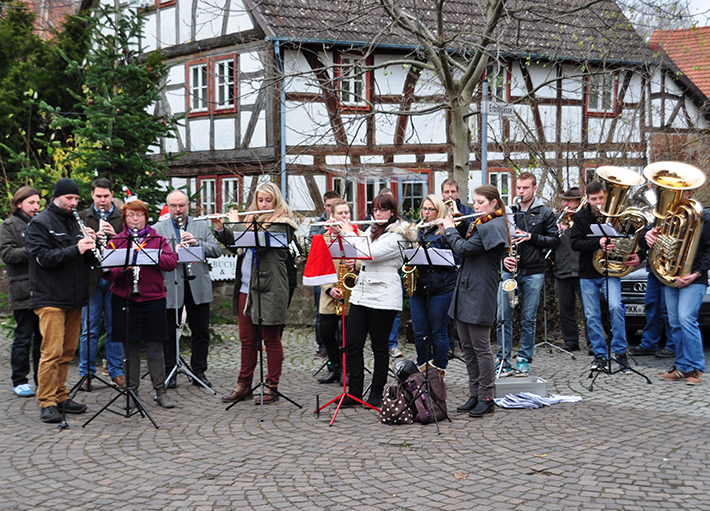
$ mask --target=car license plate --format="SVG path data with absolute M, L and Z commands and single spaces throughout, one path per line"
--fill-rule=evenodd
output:
M 628 315 L 637 316 L 641 316 L 645 315 L 645 309 L 644 305 L 640 304 L 628 304 L 624 307 L 626 307 L 626 314 Z

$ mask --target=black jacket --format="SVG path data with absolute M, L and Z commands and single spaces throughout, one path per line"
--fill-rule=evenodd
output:
M 591 209 L 591 205 L 587 204 L 579 211 L 573 215 L 573 225 L 571 229 L 571 245 L 573 250 L 579 252 L 579 278 L 594 279 L 604 276 L 594 268 L 593 261 L 595 252 L 600 249 L 599 237 L 587 237 L 591 232 L 590 225 L 601 222 L 601 217 L 597 217 Z
M 0 256 L 5 264 L 8 277 L 8 306 L 10 310 L 25 310 L 30 308 L 29 257 L 25 244 L 25 231 L 30 218 L 18 210 L 0 225 Z
M 414 294 L 419 297 L 426 297 L 428 291 L 429 296 L 434 296 L 444 294 L 453 290 L 456 283 L 457 267 L 437 266 L 420 266 L 418 270 L 417 286 Z M 438 226 L 434 226 L 428 229 L 420 229 L 418 235 L 419 242 L 429 242 L 429 248 L 450 248 L 445 236 L 438 234 Z
M 560 244 L 558 248 L 554 253 L 554 267 L 553 265 L 554 276 L 559 279 L 572 278 L 578 277 L 579 271 L 579 253 L 572 249 L 570 235 L 572 230 L 568 229 L 560 235 Z
M 82 255 L 76 245 L 82 236 L 79 226 L 71 212 L 59 208 L 52 202 L 49 207 L 29 222 L 25 235 L 25 244 L 30 257 L 30 284 L 31 294 L 30 307 L 34 309 L 45 307 L 55 307 L 65 309 L 75 309 L 87 305 L 89 297 L 88 280 L 90 265 L 97 264 L 91 251 L 87 251 Z
M 556 216 L 553 210 L 544 206 L 540 198 L 535 198 L 528 211 L 522 211 L 519 206 L 512 206 L 516 227 L 531 234 L 530 240 L 517 245 L 519 256 L 518 275 L 529 275 L 543 273 L 545 269 L 545 256 L 548 250 L 554 250 L 558 248 L 560 241 L 556 224 Z
M 92 206 L 78 214 L 84 223 L 98 233 L 100 220 L 99 213 Z M 117 234 L 123 230 L 123 222 L 120 209 L 118 207 L 114 206 L 112 211 L 107 216 L 107 220 L 112 226 Z M 89 277 L 89 289 L 90 295 L 93 294 L 97 287 L 102 271 L 100 268 L 92 268 Z

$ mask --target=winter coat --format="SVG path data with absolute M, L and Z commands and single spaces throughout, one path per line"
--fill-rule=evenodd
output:
M 8 277 L 8 309 L 13 310 L 24 310 L 29 309 L 30 299 L 29 255 L 25 246 L 25 231 L 30 218 L 18 210 L 0 225 L 0 256 L 5 264 Z
M 560 243 L 556 221 L 556 216 L 554 211 L 544 205 L 541 199 L 535 198 L 532 204 L 527 211 L 522 211 L 519 206 L 512 206 L 515 223 L 518 228 L 531 234 L 530 240 L 517 245 L 519 256 L 518 275 L 530 275 L 543 273 L 545 269 L 545 256 L 548 250 L 556 250 Z
M 145 249 L 160 249 L 160 254 L 157 266 L 141 266 L 138 281 L 139 295 L 135 297 L 131 296 L 130 301 L 143 302 L 164 298 L 166 294 L 163 272 L 174 270 L 177 264 L 177 257 L 164 237 L 160 235 L 152 227 L 145 227 L 139 234 L 139 241 L 142 242 L 147 235 Z M 105 279 L 113 282 L 110 289 L 113 294 L 125 299 L 133 289 L 133 271 L 125 271 L 120 267 L 113 267 L 103 274 Z M 131 246 L 131 242 L 125 241 L 133 235 L 126 224 L 123 229 L 112 241 L 118 249 Z
M 573 250 L 571 244 L 571 229 L 567 229 L 560 235 L 560 245 L 554 252 L 554 264 L 553 268 L 555 278 L 559 279 L 574 278 L 578 277 L 579 273 L 579 253 Z
M 250 275 L 249 286 L 245 308 L 242 313 L 250 318 L 255 325 L 259 322 L 259 306 L 261 310 L 262 324 L 268 326 L 285 324 L 287 315 L 289 296 L 289 284 L 287 268 L 287 261 L 289 254 L 288 248 L 270 248 L 257 248 L 255 256 L 258 272 L 253 269 Z M 241 285 L 242 265 L 246 249 L 237 249 L 233 246 L 235 241 L 233 230 L 226 226 L 224 230 L 216 233 L 216 238 L 232 251 L 238 254 L 235 279 L 235 286 L 233 302 L 233 314 L 238 315 L 239 292 Z M 270 224 L 267 230 L 274 233 L 286 233 L 288 244 L 292 239 L 297 226 L 289 216 L 281 216 Z M 241 231 L 245 227 L 240 225 Z
M 417 286 L 414 294 L 419 297 L 433 296 L 444 294 L 453 290 L 456 282 L 457 274 L 457 267 L 437 266 L 422 266 L 417 269 Z M 418 242 L 428 242 L 431 248 L 439 248 L 443 249 L 450 248 L 445 236 L 438 233 L 438 226 L 433 226 L 427 230 L 420 229 L 418 235 Z
M 79 213 L 80 217 L 85 224 L 97 232 L 99 231 L 99 225 L 100 221 L 99 214 L 92 205 L 91 207 Z M 114 206 L 110 213 L 107 216 L 107 220 L 111 225 L 117 234 L 123 230 L 123 222 L 120 208 Z M 98 285 L 99 279 L 102 273 L 101 268 L 93 268 L 90 272 L 89 279 L 90 295 L 94 293 Z
M 90 249 L 81 255 L 77 245 L 79 240 L 83 237 L 79 226 L 71 212 L 60 208 L 52 202 L 46 209 L 30 221 L 25 232 L 25 245 L 30 257 L 30 285 L 31 293 L 30 308 L 54 307 L 65 309 L 81 308 L 89 303 L 89 274 L 90 266 L 99 264 Z
M 455 254 L 462 258 L 462 263 L 459 269 L 455 288 L 448 314 L 452 318 L 466 323 L 484 326 L 493 326 L 496 313 L 500 263 L 509 245 L 505 218 L 497 217 L 486 223 L 474 226 L 471 236 L 467 239 L 462 238 L 455 228 L 446 228 L 445 235 Z
M 570 236 L 572 249 L 579 252 L 579 277 L 586 279 L 594 279 L 604 277 L 594 268 L 593 261 L 595 252 L 600 249 L 599 237 L 589 237 L 588 234 L 591 234 L 591 225 L 601 222 L 601 217 L 597 217 L 591 209 L 591 205 L 588 204 L 579 211 L 573 215 L 573 224 Z
M 211 303 L 213 296 L 213 290 L 208 262 L 192 263 L 191 271 L 195 278 L 188 283 L 195 304 Z M 205 258 L 216 258 L 222 254 L 219 244 L 212 233 L 208 222 L 203 220 L 194 222 L 194 218 L 188 217 L 186 232 L 190 232 L 203 249 Z M 184 263 L 178 263 L 178 267 L 174 271 L 164 272 L 164 276 L 167 289 L 167 309 L 173 309 L 183 307 L 184 298 L 186 271 Z M 157 223 L 153 226 L 156 232 L 165 237 L 174 252 L 178 253 L 183 247 L 176 251 L 175 247 L 179 242 L 179 238 L 175 229 L 176 224 L 171 217 Z M 176 298 L 176 287 L 177 289 L 177 301 Z M 175 283 L 177 279 L 177 287 Z
M 403 298 L 401 280 L 398 272 L 404 262 L 402 248 L 398 242 L 415 239 L 416 235 L 407 222 L 399 220 L 387 226 L 385 231 L 376 240 L 372 241 L 373 229 L 368 229 L 365 234 L 369 242 L 369 250 L 373 260 L 364 260 L 351 295 L 350 303 L 375 309 L 394 310 L 401 311 Z

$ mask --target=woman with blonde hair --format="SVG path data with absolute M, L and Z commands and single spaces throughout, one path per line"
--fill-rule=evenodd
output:
M 257 249 L 236 249 L 233 230 L 225 226 L 221 218 L 213 219 L 216 238 L 232 251 L 238 253 L 233 308 L 239 319 L 239 335 L 242 346 L 241 366 L 236 387 L 230 394 L 222 397 L 224 402 L 238 402 L 252 395 L 252 381 L 258 358 L 258 337 L 259 321 L 261 317 L 261 336 L 266 350 L 267 362 L 267 378 L 264 392 L 263 405 L 278 401 L 278 386 L 282 371 L 283 349 L 281 342 L 281 325 L 285 324 L 289 297 L 289 284 L 286 262 L 289 253 L 287 247 L 298 227 L 293 219 L 293 215 L 277 186 L 270 182 L 258 186 L 248 210 L 266 212 L 246 216 L 241 221 L 237 212 L 230 212 L 229 217 L 232 222 L 245 222 L 239 225 L 240 230 L 251 229 L 248 223 L 256 220 L 260 229 L 266 229 L 270 234 L 285 235 L 284 246 L 261 247 Z M 255 396 L 255 404 L 261 404 L 261 396 Z
M 448 315 L 455 320 L 463 351 L 469 379 L 469 398 L 466 403 L 458 407 L 457 411 L 468 411 L 470 417 L 481 417 L 494 412 L 493 394 L 495 379 L 493 354 L 490 342 L 490 330 L 495 319 L 500 263 L 511 245 L 510 235 L 505 206 L 496 187 L 486 184 L 475 189 L 473 206 L 476 213 L 483 214 L 473 222 L 464 238 L 455 228 L 454 220 L 448 216 L 442 221 L 446 238 L 455 254 L 462 259 Z

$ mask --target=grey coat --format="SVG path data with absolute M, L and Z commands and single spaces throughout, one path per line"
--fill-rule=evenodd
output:
M 209 265 L 205 262 L 192 264 L 192 272 L 195 276 L 194 280 L 190 281 L 190 290 L 195 304 L 211 303 L 213 296 L 212 282 L 209 273 Z M 192 234 L 204 250 L 205 258 L 215 258 L 221 256 L 221 249 L 210 228 L 208 221 L 202 220 L 195 221 L 192 217 L 188 217 L 186 231 Z M 184 263 L 178 263 L 176 270 L 168 272 L 163 271 L 167 293 L 167 309 L 174 309 L 184 306 L 184 296 L 186 272 Z M 153 226 L 157 233 L 165 237 L 174 252 L 179 241 L 172 218 L 168 218 L 157 223 Z M 177 289 L 177 301 L 176 298 L 176 287 Z
M 505 218 L 499 217 L 486 223 L 475 226 L 469 238 L 464 240 L 455 228 L 446 228 L 445 235 L 454 253 L 462 259 L 452 300 L 448 313 L 450 317 L 463 322 L 483 326 L 493 326 L 496 312 L 500 262 L 506 253 L 508 245 L 508 235 Z
M 25 247 L 24 237 L 26 228 L 30 218 L 19 211 L 0 224 L 0 256 L 5 264 L 8 276 L 8 306 L 10 310 L 23 310 L 30 309 L 29 255 Z

